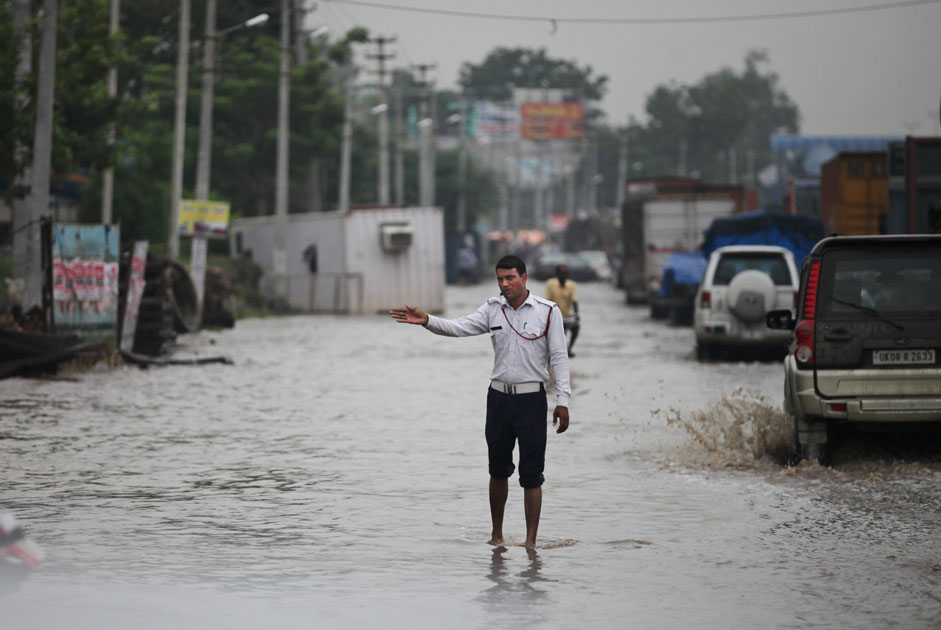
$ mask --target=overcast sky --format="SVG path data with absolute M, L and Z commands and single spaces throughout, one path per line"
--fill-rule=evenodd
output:
M 757 48 L 769 51 L 771 69 L 780 76 L 780 84 L 802 111 L 801 132 L 805 134 L 864 135 L 940 135 L 939 106 L 941 99 L 941 0 L 919 0 L 922 4 L 846 14 L 742 21 L 654 24 L 568 23 L 564 19 L 647 19 L 708 18 L 789 13 L 899 4 L 900 0 L 682 0 L 383 0 L 370 4 L 483 14 L 542 17 L 546 20 L 516 20 L 434 14 L 365 6 L 352 0 L 320 0 L 307 22 L 331 27 L 331 37 L 338 37 L 354 25 L 366 26 L 372 35 L 399 37 L 390 50 L 398 55 L 392 63 L 398 67 L 421 63 L 438 64 L 433 76 L 440 88 L 454 88 L 462 62 L 480 63 L 494 47 L 546 48 L 550 56 L 573 61 L 609 78 L 607 95 L 602 104 L 610 124 L 623 124 L 629 115 L 645 121 L 644 102 L 655 86 L 673 81 L 689 84 L 726 66 L 741 72 L 746 51 Z M 557 18 L 555 29 L 548 18 Z

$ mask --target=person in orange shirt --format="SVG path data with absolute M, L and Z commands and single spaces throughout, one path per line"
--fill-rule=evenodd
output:
M 568 345 L 568 357 L 574 357 L 572 349 L 579 332 L 580 320 L 576 289 L 576 283 L 569 278 L 569 271 L 567 265 L 561 264 L 556 267 L 556 277 L 547 280 L 545 298 L 557 304 L 563 317 L 563 326 L 566 333 L 571 332 L 571 336 Z

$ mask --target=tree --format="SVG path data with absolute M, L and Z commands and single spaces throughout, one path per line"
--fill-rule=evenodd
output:
M 592 77 L 593 70 L 590 66 L 580 67 L 573 61 L 549 58 L 545 49 L 504 48 L 500 47 L 490 52 L 481 64 L 464 63 L 460 71 L 459 83 L 467 93 L 480 100 L 505 101 L 512 99 L 512 86 L 534 88 L 547 87 L 570 91 L 575 100 L 598 101 L 604 96 L 607 80 L 606 76 Z
M 744 72 L 738 73 L 728 67 L 708 75 L 689 87 L 674 83 L 658 86 L 645 102 L 649 123 L 635 130 L 632 153 L 643 156 L 645 174 L 677 174 L 680 170 L 708 181 L 728 182 L 731 170 L 729 160 L 733 155 L 736 161 L 734 169 L 741 181 L 747 154 L 752 151 L 755 164 L 760 166 L 772 160 L 769 137 L 773 133 L 783 131 L 796 133 L 799 125 L 799 109 L 778 84 L 778 75 L 766 67 L 769 62 L 767 52 L 751 51 L 746 55 Z
M 106 81 L 108 68 L 122 60 L 119 49 L 120 38 L 108 34 L 108 0 L 75 0 L 64 4 L 59 12 L 54 97 L 54 114 L 52 138 L 52 171 L 59 173 L 95 170 L 110 162 L 112 151 L 108 139 L 108 129 L 115 118 L 117 103 L 108 96 Z M 37 66 L 33 64 L 33 73 L 28 82 L 17 84 L 15 69 L 19 60 L 20 44 L 25 33 L 16 32 L 8 2 L 0 6 L 0 78 L 0 118 L 5 122 L 0 127 L 0 174 L 10 183 L 32 159 L 29 150 L 35 114 L 34 94 Z M 33 56 L 37 58 L 40 41 L 35 20 L 26 25 L 32 32 Z M 14 190 L 8 187 L 7 198 L 24 196 L 27 190 Z M 17 154 L 17 145 L 28 149 Z

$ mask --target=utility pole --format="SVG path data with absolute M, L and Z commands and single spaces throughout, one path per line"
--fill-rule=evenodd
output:
M 738 184 L 737 169 L 737 152 L 735 146 L 728 148 L 728 150 L 729 184 Z
M 275 208 L 276 224 L 276 236 L 273 254 L 273 269 L 278 284 L 277 295 L 286 298 L 289 285 L 287 281 L 287 230 L 288 208 L 288 144 L 289 118 L 290 40 L 291 0 L 281 0 L 280 58 L 279 77 L 278 120 L 276 170 Z
M 466 221 L 466 182 L 467 160 L 467 148 L 466 139 L 468 127 L 467 124 L 467 102 L 462 93 L 460 103 L 459 147 L 458 164 L 458 188 L 457 211 L 457 230 L 461 235 L 467 230 Z
M 619 212 L 624 201 L 628 167 L 628 131 L 629 127 L 625 127 L 622 133 L 619 151 L 618 166 L 615 201 L 616 208 Z
M 13 277 L 19 279 L 25 278 L 28 264 L 26 254 L 30 239 L 32 218 L 29 192 L 25 192 L 29 187 L 31 180 L 30 168 L 24 164 L 23 169 L 16 178 L 14 185 L 15 192 L 13 202 Z M 32 42 L 31 31 L 28 27 L 31 15 L 31 0 L 13 0 L 13 13 L 15 32 L 22 38 L 17 62 L 16 75 L 18 84 L 25 81 L 32 71 Z M 24 144 L 16 143 L 16 163 L 24 162 L 28 149 Z M 19 104 L 24 112 L 28 97 L 24 94 L 19 97 Z
M 112 223 L 113 217 L 113 201 L 114 169 L 112 165 L 103 171 L 102 198 L 102 223 L 107 225 Z M 117 32 L 119 27 L 120 7 L 120 0 L 111 0 L 109 34 L 113 37 Z M 114 99 L 117 95 L 117 66 L 112 66 L 108 72 L 108 97 Z M 110 123 L 108 133 L 108 146 L 113 146 L 115 139 L 115 124 Z
M 427 77 L 429 72 L 436 68 L 436 64 L 416 64 L 412 67 L 419 72 L 420 78 L 416 83 L 421 93 L 420 101 L 419 130 L 419 179 L 420 205 L 424 207 L 432 207 L 435 202 L 434 166 L 432 152 L 432 147 L 434 139 L 434 121 L 431 117 L 430 97 L 431 93 L 430 84 Z
M 179 35 L 176 75 L 175 98 L 175 111 L 169 220 L 168 254 L 171 259 L 179 258 L 179 238 L 178 229 L 179 207 L 182 194 L 183 165 L 186 109 L 186 94 L 189 58 L 190 0 L 180 0 Z
M 353 109 L 355 68 L 351 60 L 344 70 L 344 90 L 345 96 L 341 154 L 339 196 L 338 204 L 340 212 L 344 214 L 349 213 L 350 199 L 351 162 L 353 131 Z
M 380 36 L 367 40 L 377 46 L 377 54 L 367 54 L 367 58 L 376 60 L 378 68 L 375 72 L 378 77 L 378 84 L 381 104 L 377 110 L 379 117 L 379 152 L 378 175 L 378 203 L 385 206 L 390 204 L 389 169 L 388 140 L 389 131 L 388 126 L 388 91 L 385 79 L 387 73 L 385 61 L 394 58 L 394 54 L 384 52 L 385 46 L 395 42 L 397 38 L 395 36 L 387 37 Z
M 402 78 L 400 74 L 399 80 L 395 82 L 395 133 L 396 137 L 395 156 L 395 203 L 399 206 L 404 206 L 404 152 L 405 132 L 403 118 Z
M 41 46 L 34 141 L 33 160 L 31 172 L 30 209 L 26 255 L 26 268 L 23 303 L 23 311 L 27 312 L 32 306 L 42 305 L 42 280 L 40 218 L 48 212 L 51 160 L 55 74 L 57 15 L 57 0 L 44 0 Z

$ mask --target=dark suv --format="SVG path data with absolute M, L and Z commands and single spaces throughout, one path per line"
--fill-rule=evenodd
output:
M 793 329 L 794 334 L 785 365 L 784 409 L 794 417 L 799 454 L 808 459 L 824 459 L 832 423 L 867 423 L 871 426 L 918 421 L 941 421 L 941 236 L 911 235 L 895 236 L 836 237 L 820 240 L 805 261 L 802 270 L 796 321 L 786 309 L 767 313 L 767 326 L 778 329 Z

